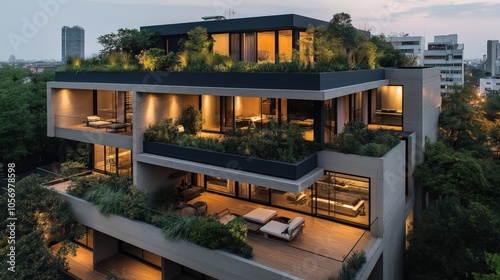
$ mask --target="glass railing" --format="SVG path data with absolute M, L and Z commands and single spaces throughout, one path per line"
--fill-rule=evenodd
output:
M 75 128 L 82 127 L 86 126 L 86 117 L 84 116 L 73 116 L 55 115 L 55 125 L 56 127 L 67 128 Z

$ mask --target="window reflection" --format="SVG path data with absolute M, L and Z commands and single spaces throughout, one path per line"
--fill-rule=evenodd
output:
M 293 46 L 292 35 L 292 30 L 280 30 L 278 34 L 279 38 L 278 40 L 279 50 L 279 61 L 282 62 L 288 62 L 292 61 L 292 50 Z
M 229 56 L 229 36 L 228 32 L 223 34 L 212 34 L 212 38 L 214 39 L 213 50 L 214 53 L 219 53 L 217 54 Z
M 269 62 L 274 63 L 275 61 L 275 34 L 274 30 L 269 32 L 260 32 L 256 34 L 258 34 L 257 41 L 258 46 L 257 49 L 257 62 L 261 63 L 265 62 Z

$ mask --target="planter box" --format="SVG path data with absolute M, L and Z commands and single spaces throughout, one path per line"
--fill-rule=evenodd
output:
M 317 167 L 317 155 L 315 154 L 299 162 L 293 163 L 289 163 L 243 156 L 239 155 L 223 153 L 208 150 L 185 147 L 176 145 L 157 142 L 152 142 L 144 141 L 143 146 L 144 152 L 147 153 L 179 159 L 234 169 L 289 179 L 296 180 L 305 175 Z
M 224 72 L 151 72 L 144 71 L 116 72 L 56 72 L 56 81 L 61 82 L 109 83 L 128 84 L 155 85 L 189 86 L 210 87 L 243 88 L 283 89 L 298 90 L 323 90 L 376 81 L 385 79 L 385 69 L 376 69 L 374 70 L 365 70 L 317 73 L 305 73 L 301 72 L 295 73 L 286 72 L 258 73 Z

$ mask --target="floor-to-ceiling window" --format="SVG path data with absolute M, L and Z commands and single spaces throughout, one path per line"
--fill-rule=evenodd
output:
M 278 53 L 280 62 L 288 62 L 292 61 L 292 53 L 293 45 L 292 34 L 292 30 L 282 30 L 278 31 L 278 48 L 279 52 Z
M 364 226 L 369 226 L 368 216 L 370 207 L 370 182 L 369 178 L 332 172 L 327 171 L 324 177 L 317 181 L 312 189 L 311 204 L 316 215 L 323 216 L 347 222 Z
M 204 121 L 202 128 L 203 130 L 221 132 L 221 104 L 220 99 L 222 98 L 218 96 L 208 95 L 202 95 L 202 114 Z
M 132 158 L 131 151 L 126 149 L 119 149 L 114 147 L 95 144 L 93 150 L 94 150 L 93 157 L 93 168 L 104 173 L 109 174 L 114 174 L 132 177 Z
M 276 34 L 273 30 L 268 32 L 258 32 L 257 35 L 257 62 L 262 63 L 266 62 L 273 63 L 275 62 L 275 44 Z
M 372 110 L 370 117 L 370 124 L 376 124 L 397 127 L 402 127 L 403 123 L 403 86 L 383 86 L 372 92 L 372 103 L 374 103 L 375 110 Z
M 245 61 L 256 62 L 257 60 L 256 39 L 256 33 L 254 32 L 250 32 L 248 33 L 244 33 L 242 34 L 243 38 L 243 45 L 242 60 Z
M 325 112 L 324 117 L 324 142 L 327 143 L 331 142 L 337 130 L 336 128 L 337 118 L 337 100 L 335 99 L 329 99 L 331 100 L 326 100 L 324 103 L 324 108 Z
M 97 106 L 96 111 L 98 116 L 105 120 L 115 120 L 116 122 L 117 116 L 117 91 L 103 91 L 99 90 L 97 93 Z
M 223 33 L 221 34 L 212 34 L 212 38 L 214 39 L 213 50 L 214 53 L 219 53 L 217 54 L 228 56 L 230 55 L 229 44 L 229 34 L 227 33 Z

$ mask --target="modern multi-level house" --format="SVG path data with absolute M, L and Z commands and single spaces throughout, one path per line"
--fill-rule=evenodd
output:
M 464 62 L 463 58 L 464 52 L 464 45 L 458 43 L 458 34 L 451 34 L 449 35 L 440 35 L 434 36 L 434 42 L 428 43 L 428 48 L 424 53 L 424 67 L 439 67 L 441 70 L 441 93 L 446 94 L 450 92 L 451 87 L 455 84 L 462 85 L 464 81 Z
M 359 273 L 359 279 L 402 279 L 406 235 L 424 198 L 413 181 L 412 170 L 423 158 L 425 139 L 436 140 L 441 99 L 439 89 L 441 71 L 437 68 L 395 68 L 357 71 L 322 73 L 143 72 L 62 72 L 56 74 L 56 81 L 47 83 L 48 113 L 48 136 L 74 140 L 92 144 L 91 167 L 97 173 L 130 175 L 137 186 L 152 194 L 168 184 L 187 184 L 200 187 L 204 191 L 187 198 L 188 202 L 204 201 L 209 214 L 227 209 L 242 216 L 258 208 L 267 209 L 282 217 L 303 217 L 306 225 L 302 233 L 289 242 L 280 238 L 265 238 L 262 233 L 249 233 L 249 243 L 254 247 L 254 258 L 247 259 L 219 250 L 210 250 L 182 241 L 166 239 L 157 227 L 115 216 L 102 216 L 96 207 L 84 201 L 61 193 L 69 202 L 76 218 L 90 229 L 83 243 L 92 250 L 90 254 L 93 264 L 105 261 L 121 251 L 155 267 L 162 279 L 174 279 L 185 272 L 206 279 L 325 279 L 340 268 L 346 257 L 356 251 L 365 250 L 368 259 Z M 144 141 L 144 133 L 149 125 L 164 118 L 177 119 L 190 106 L 200 110 L 205 121 L 201 133 L 221 138 L 228 129 L 258 127 L 273 119 L 296 123 L 304 128 L 306 140 L 327 143 L 335 135 L 341 132 L 348 121 L 358 120 L 373 128 L 389 127 L 401 132 L 401 143 L 379 158 L 339 153 L 327 149 L 319 151 L 299 163 L 287 164 L 175 146 Z M 172 50 L 181 36 L 196 26 L 204 26 L 215 39 L 214 50 L 240 60 L 273 62 L 278 55 L 285 61 L 299 47 L 296 43 L 308 26 L 328 23 L 296 15 L 275 16 L 198 22 L 147 27 L 159 33 L 166 49 Z
M 423 66 L 424 64 L 425 37 L 421 36 L 410 36 L 409 37 L 407 33 L 406 36 L 388 36 L 387 41 L 391 43 L 395 49 L 399 50 L 409 57 L 415 58 L 418 66 Z

